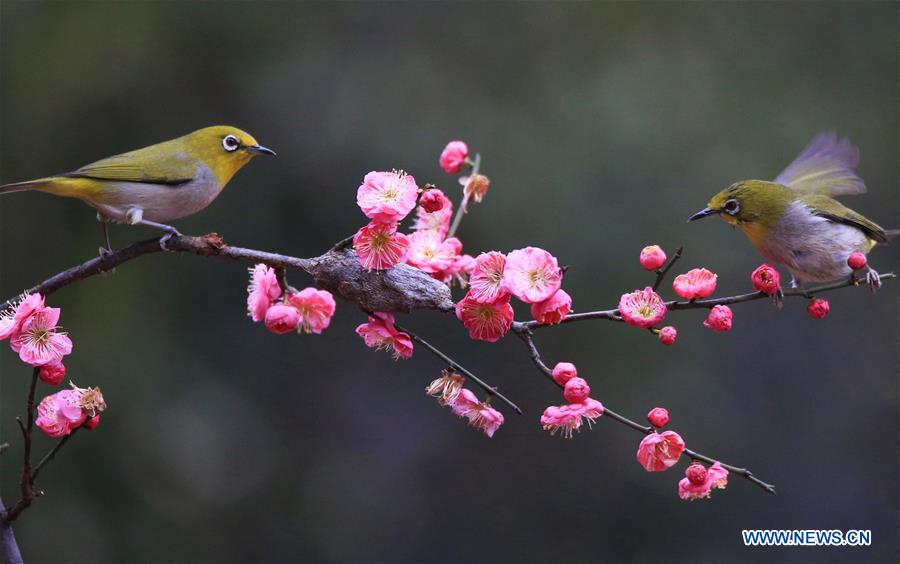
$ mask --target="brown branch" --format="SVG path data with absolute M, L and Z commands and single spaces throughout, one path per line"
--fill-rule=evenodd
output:
M 559 387 L 564 388 L 552 379 L 552 370 L 543 360 L 534 340 L 532 331 L 528 323 L 516 322 L 511 326 L 516 335 L 520 337 L 528 349 L 532 361 L 539 370 Z M 610 409 L 604 404 L 603 416 L 608 418 L 646 435 L 655 432 L 654 427 L 642 425 L 621 415 Z M 719 462 L 721 466 L 734 473 L 741 476 L 758 485 L 769 493 L 775 494 L 775 486 L 758 479 L 747 469 Z M 710 464 L 718 461 L 708 456 L 685 448 L 685 453 L 693 460 L 701 460 Z
M 40 496 L 40 492 L 34 492 L 34 479 L 31 469 L 31 453 L 32 441 L 31 437 L 34 423 L 34 399 L 40 368 L 36 365 L 33 369 L 32 377 L 26 402 L 27 408 L 27 423 L 23 423 L 20 417 L 15 418 L 23 437 L 23 459 L 20 486 L 21 498 L 13 507 L 3 513 L 0 522 L 7 527 L 23 511 L 32 504 L 35 499 Z
M 674 265 L 681 257 L 683 253 L 683 246 L 679 246 L 676 250 L 675 254 L 664 268 L 657 270 L 657 277 L 653 286 L 653 290 L 656 292 L 667 274 Z

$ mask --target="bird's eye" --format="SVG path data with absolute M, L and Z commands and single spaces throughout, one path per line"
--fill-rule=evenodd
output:
M 227 135 L 222 139 L 223 146 L 225 150 L 230 152 L 236 150 L 240 145 L 239 139 L 233 135 Z
M 740 206 L 739 202 L 735 199 L 731 199 L 726 201 L 723 207 L 724 211 L 729 214 L 733 215 L 737 214 L 740 210 Z

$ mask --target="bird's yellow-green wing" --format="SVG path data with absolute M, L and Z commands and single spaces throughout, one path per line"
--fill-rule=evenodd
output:
M 110 157 L 84 166 L 72 172 L 59 176 L 87 178 L 102 180 L 138 182 L 171 185 L 178 185 L 191 181 L 196 175 L 197 160 L 180 151 L 170 141 L 156 145 Z
M 887 242 L 888 238 L 884 229 L 879 225 L 830 197 L 823 195 L 813 195 L 802 195 L 799 199 L 803 203 L 815 214 L 835 222 L 851 226 L 861 230 L 872 240 L 883 243 Z
M 833 196 L 862 194 L 867 190 L 863 180 L 856 175 L 855 171 L 859 161 L 859 150 L 846 138 L 841 139 L 835 132 L 825 132 L 817 135 L 791 164 L 775 178 L 774 182 L 788 187 L 796 192 L 806 194 L 821 194 Z

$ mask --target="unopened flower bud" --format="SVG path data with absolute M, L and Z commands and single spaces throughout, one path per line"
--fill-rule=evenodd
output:
M 780 275 L 778 271 L 770 265 L 764 263 L 752 272 L 751 279 L 754 289 L 771 296 L 780 290 Z
M 41 366 L 40 368 L 39 375 L 40 379 L 49 385 L 54 386 L 59 385 L 65 377 L 66 369 L 62 363 L 58 363 Z
M 830 305 L 827 299 L 815 298 L 810 301 L 806 311 L 815 319 L 822 319 L 830 312 Z
M 677 329 L 672 326 L 665 326 L 660 330 L 659 335 L 659 339 L 662 344 L 666 346 L 670 346 L 674 344 L 676 340 L 677 336 Z
M 577 377 L 577 370 L 574 364 L 566 362 L 558 362 L 552 370 L 552 376 L 555 382 L 564 386 L 570 379 Z
M 728 306 L 722 305 L 716 305 L 711 310 L 703 325 L 717 332 L 726 332 L 731 331 L 733 315 L 732 311 Z
M 705 483 L 708 477 L 708 470 L 702 464 L 695 462 L 690 465 L 685 471 L 685 475 L 692 485 L 701 485 Z
M 854 270 L 859 270 L 865 268 L 867 264 L 867 260 L 865 255 L 860 252 L 853 252 L 849 257 L 847 262 L 849 267 Z
M 590 388 L 587 382 L 583 379 L 575 376 L 566 382 L 564 388 L 564 398 L 571 403 L 581 403 L 590 396 Z
M 669 420 L 669 413 L 665 408 L 659 407 L 654 407 L 647 415 L 647 419 L 650 423 L 652 425 L 657 428 L 661 428 L 668 424 Z
M 667 259 L 666 254 L 659 245 L 651 245 L 643 248 L 640 254 L 639 260 L 643 268 L 650 271 L 658 270 L 660 268 L 664 265 Z
M 99 425 L 100 417 L 99 415 L 96 415 L 87 419 L 86 419 L 82 426 L 90 430 L 95 429 Z
M 268 330 L 277 334 L 285 334 L 296 330 L 300 322 L 300 315 L 298 311 L 295 307 L 279 304 L 269 308 L 265 315 L 265 325 Z
M 433 213 L 441 210 L 444 206 L 444 201 L 445 199 L 440 192 L 433 189 L 427 189 L 422 194 L 419 201 L 419 205 L 428 213 Z

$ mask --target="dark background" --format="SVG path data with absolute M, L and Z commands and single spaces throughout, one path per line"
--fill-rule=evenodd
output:
M 67 288 L 50 298 L 76 345 L 66 364 L 75 383 L 103 387 L 109 406 L 98 431 L 76 437 L 40 480 L 47 494 L 14 526 L 27 561 L 223 561 L 330 560 L 427 561 L 896 561 L 898 554 L 898 283 L 892 280 L 874 297 L 862 289 L 833 292 L 829 318 L 815 322 L 796 299 L 779 312 L 763 301 L 736 306 L 734 331 L 722 336 L 702 327 L 703 312 L 680 312 L 669 317 L 680 331 L 677 345 L 665 349 L 642 331 L 603 322 L 565 326 L 538 335 L 549 361 L 575 361 L 601 401 L 635 419 L 663 404 L 690 446 L 752 469 L 779 488 L 775 497 L 736 477 L 709 502 L 683 503 L 675 493 L 684 468 L 648 475 L 633 458 L 640 435 L 604 420 L 572 441 L 547 436 L 536 421 L 545 406 L 562 402 L 559 392 L 536 372 L 516 338 L 493 345 L 470 341 L 455 319 L 424 312 L 401 319 L 521 403 L 527 414 L 512 415 L 492 441 L 470 430 L 421 392 L 443 366 L 421 350 L 403 363 L 367 349 L 352 330 L 364 317 L 341 301 L 331 328 L 322 336 L 274 336 L 245 317 L 245 265 L 190 256 L 153 255 Z M 459 137 L 484 154 L 484 171 L 494 180 L 488 197 L 463 223 L 460 234 L 469 252 L 539 245 L 571 267 L 564 282 L 579 311 L 614 306 L 620 294 L 649 282 L 635 259 L 645 243 L 687 247 L 681 270 L 702 265 L 720 273 L 720 295 L 749 291 L 749 272 L 762 261 L 742 235 L 714 219 L 688 226 L 684 220 L 719 189 L 740 178 L 773 178 L 820 129 L 835 129 L 859 145 L 869 193 L 846 203 L 887 227 L 898 227 L 898 6 L 896 2 L 828 3 L 22 3 L 5 0 L 0 7 L 0 181 L 11 182 L 51 174 L 220 122 L 245 128 L 280 156 L 251 163 L 207 211 L 177 224 L 186 233 L 220 232 L 234 244 L 311 257 L 364 224 L 354 194 L 365 172 L 397 167 L 458 194 L 436 163 L 443 143 Z M 93 211 L 77 201 L 25 193 L 0 198 L 1 298 L 95 255 L 100 233 Z M 13 417 L 22 412 L 30 371 L 4 346 L 0 432 L 14 447 L 1 459 L 3 501 L 15 500 L 21 447 Z M 745 548 L 739 533 L 744 528 L 872 529 L 870 548 Z M 898 269 L 898 246 L 873 252 L 871 263 L 883 272 Z M 113 243 L 120 246 L 153 234 L 145 228 L 114 227 Z M 41 436 L 39 453 L 53 444 Z

